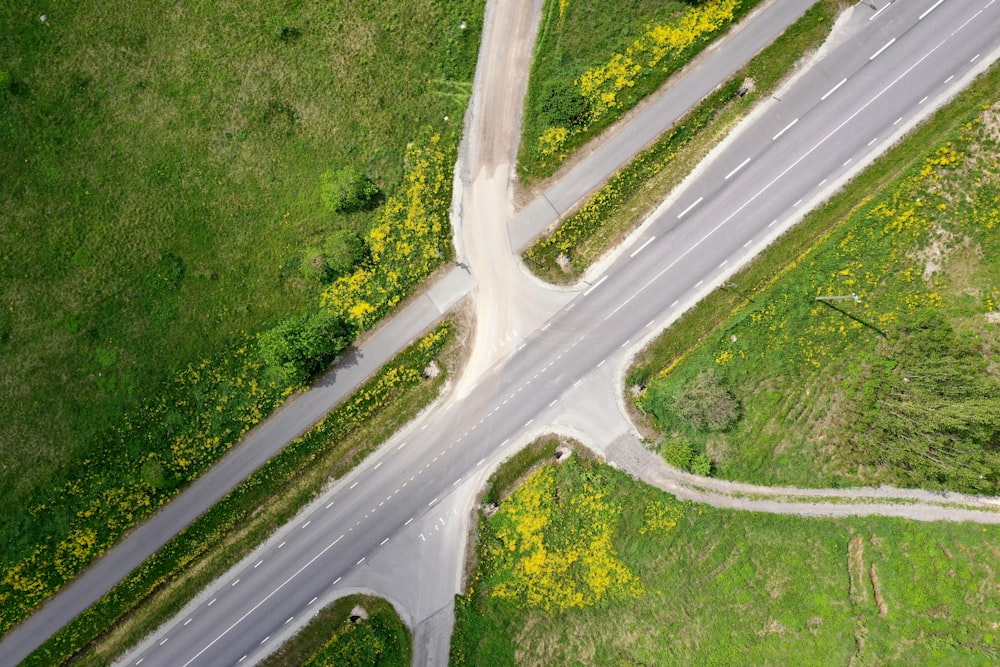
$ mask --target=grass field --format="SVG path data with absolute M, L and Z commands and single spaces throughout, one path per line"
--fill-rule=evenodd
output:
M 829 485 L 883 482 L 994 493 L 1000 488 L 1000 336 L 991 320 L 1000 302 L 996 199 L 997 107 L 982 104 L 993 96 L 1000 73 L 995 67 L 957 100 L 807 220 L 734 279 L 740 291 L 714 297 L 654 343 L 629 382 L 649 385 L 640 402 L 665 432 L 670 453 L 685 449 L 709 454 L 719 476 L 766 483 Z M 693 400 L 707 410 L 735 401 L 730 417 L 710 425 L 682 407 Z M 820 303 L 814 296 L 858 293 L 860 302 Z
M 382 599 L 370 596 L 354 595 L 337 600 L 319 613 L 311 622 L 277 651 L 260 663 L 261 667 L 324 667 L 328 665 L 339 667 L 407 667 L 411 664 L 412 645 L 410 633 L 390 603 Z M 355 624 L 350 622 L 350 613 L 357 604 L 368 613 L 368 618 Z
M 620 242 L 658 206 L 665 194 L 675 188 L 708 153 L 752 108 L 770 96 L 802 57 L 819 46 L 826 38 L 844 4 L 843 0 L 819 1 L 772 43 L 690 111 L 650 146 L 623 167 L 576 211 L 566 218 L 550 233 L 534 242 L 522 255 L 528 267 L 545 280 L 556 284 L 577 282 L 591 264 Z M 746 81 L 754 82 L 751 91 L 744 88 Z
M 1000 635 L 996 624 L 1000 588 L 994 563 L 1000 551 L 1000 535 L 995 527 L 871 518 L 828 520 L 739 512 L 683 503 L 599 462 L 576 459 L 540 470 L 500 505 L 500 510 L 480 526 L 479 562 L 466 595 L 458 598 L 451 665 L 462 665 L 784 665 L 995 664 L 1000 658 Z M 574 555 L 575 542 L 566 538 L 586 534 L 590 548 Z
M 214 449 L 257 420 L 286 393 L 251 358 L 256 334 L 297 313 L 315 311 L 329 275 L 315 269 L 317 253 L 332 258 L 385 216 L 373 208 L 405 190 L 404 157 L 409 142 L 431 131 L 453 143 L 466 100 L 479 42 L 482 2 L 345 3 L 194 2 L 178 7 L 135 1 L 108 7 L 96 2 L 60 3 L 41 16 L 22 5 L 0 7 L 0 168 L 0 388 L 6 415 L 0 427 L 0 515 L 4 590 L 21 604 L 65 580 L 146 511 L 150 501 L 134 501 L 133 487 L 156 503 L 225 449 Z M 325 174 L 350 165 L 370 177 L 380 191 L 367 208 L 335 214 L 324 196 Z M 171 449 L 169 431 L 191 426 L 190 452 L 173 448 L 182 475 L 172 477 L 161 454 L 137 468 L 150 443 Z M 115 516 L 78 529 L 95 503 Z M 207 404 L 212 413 L 188 414 L 195 403 Z
M 754 7 L 760 0 L 710 0 L 706 2 L 641 0 L 627 3 L 572 0 L 546 0 L 529 82 L 519 156 L 518 175 L 525 184 L 551 175 L 572 151 L 603 130 L 695 56 L 706 45 Z

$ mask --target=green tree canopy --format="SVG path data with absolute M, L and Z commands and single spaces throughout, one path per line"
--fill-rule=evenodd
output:
M 371 179 L 353 166 L 347 166 L 337 170 L 328 170 L 321 175 L 321 195 L 324 205 L 330 210 L 336 213 L 348 213 L 370 208 L 376 201 L 379 190 Z

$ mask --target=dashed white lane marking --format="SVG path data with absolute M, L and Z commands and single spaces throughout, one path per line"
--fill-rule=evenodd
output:
M 656 239 L 655 235 L 646 241 L 637 249 L 630 254 L 630 258 L 634 258 L 637 255 L 651 243 Z
M 404 526 L 408 526 L 413 520 L 413 517 L 410 517 L 404 524 Z
M 532 422 L 533 424 L 534 418 L 530 419 L 525 423 L 525 427 L 529 426 Z
M 821 97 L 821 101 L 824 101 L 826 99 L 842 86 L 847 80 L 846 76 L 838 83 L 834 87 L 829 90 Z
M 892 45 L 896 40 L 894 36 L 884 45 L 869 57 L 869 61 L 872 61 Z
M 697 281 L 699 282 L 695 284 L 695 288 L 696 288 L 703 284 L 704 280 Z
M 338 578 L 332 582 L 332 585 L 335 585 L 341 581 L 342 577 L 338 576 Z
M 746 248 L 752 243 L 753 239 L 749 240 L 743 245 L 743 248 Z
M 891 2 L 887 2 L 872 15 L 868 20 L 870 22 L 876 18 L 886 9 L 891 5 Z
M 930 96 L 924 96 L 918 103 L 918 105 L 922 105 L 929 97 Z
M 136 661 L 135 665 L 139 665 L 140 664 L 144 661 L 144 658 L 140 658 L 140 659 Z
M 607 275 L 602 277 L 587 290 L 583 294 L 583 296 L 587 296 L 604 282 L 608 277 Z
M 628 339 L 620 345 L 620 349 L 625 347 L 631 342 L 630 339 Z
M 462 479 L 463 478 L 458 478 L 453 482 L 452 487 L 454 487 L 461 483 Z
M 549 403 L 548 407 L 551 407 L 555 405 L 558 401 L 558 399 L 554 399 Z
M 247 657 L 247 655 L 243 655 L 238 661 L 238 664 L 243 662 Z
M 605 359 L 598 363 L 597 368 L 599 368 L 603 366 L 606 362 L 607 360 Z
M 522 343 L 516 350 L 516 351 L 520 351 L 526 347 L 526 343 Z
M 325 509 L 330 509 L 335 503 L 335 501 L 331 501 L 331 502 L 325 505 Z
M 751 158 L 748 157 L 736 167 L 731 171 L 725 175 L 724 180 L 727 180 L 734 175 L 747 164 L 750 162 Z
M 358 562 L 357 560 L 356 566 L 360 566 L 366 559 L 366 557 L 362 557 Z
M 318 595 L 317 597 L 313 597 L 307 604 L 307 606 L 313 604 L 318 599 Z
M 294 620 L 294 616 L 290 616 L 285 622 L 284 625 L 286 625 L 289 623 L 293 620 Z
M 187 626 L 193 619 L 194 618 L 189 618 L 184 622 L 183 626 Z
M 505 440 L 501 444 L 500 446 L 502 447 L 507 444 L 510 440 L 509 438 Z
M 654 323 L 655 320 L 651 320 L 647 323 L 646 328 L 647 328 L 651 327 Z
M 723 268 L 728 262 L 728 260 L 724 260 L 719 266 L 718 268 Z
M 168 636 L 167 638 L 165 638 L 160 642 L 159 643 L 160 646 L 163 646 L 169 640 Z
M 384 546 L 389 540 L 389 539 L 387 536 L 380 544 L 380 546 Z
M 969 62 L 972 63 L 973 63 L 979 58 L 981 54 L 977 54 L 972 58 L 971 58 Z
M 924 13 L 917 17 L 917 21 L 923 21 L 925 16 L 929 14 L 939 7 L 944 0 L 938 0 L 926 10 L 925 9 Z
M 263 562 L 263 560 L 259 560 L 253 567 L 255 569 L 260 566 Z
M 260 645 L 262 645 L 269 640 L 270 636 L 268 634 L 260 643 Z
M 948 84 L 953 78 L 954 80 L 954 75 L 950 75 L 944 82 L 944 84 Z
M 409 479 L 409 481 L 413 481 L 415 476 L 411 476 Z
M 435 497 L 433 500 L 428 503 L 429 506 L 433 506 L 434 504 L 438 502 L 439 498 Z
M 477 462 L 476 467 L 480 467 L 485 461 L 486 459 L 484 458 Z
M 397 452 L 398 451 L 405 447 L 407 443 L 407 442 L 404 441 L 404 442 L 400 444 L 397 448 Z
M 440 457 L 441 456 L 437 456 L 432 459 L 432 463 L 437 461 Z
M 903 119 L 903 117 L 899 117 L 893 122 L 893 126 L 895 126 L 899 124 Z
M 311 523 L 311 519 L 310 521 L 306 521 L 302 526 L 301 528 L 304 529 L 310 525 Z
M 796 118 L 783 128 L 775 135 L 772 137 L 772 141 L 776 140 L 797 123 L 799 119 Z
M 871 140 L 871 141 L 868 142 L 867 146 L 871 146 L 878 141 L 878 137 L 876 137 Z
M 849 165 L 853 160 L 853 158 L 848 158 L 843 164 L 842 162 L 842 167 L 845 167 Z
M 776 219 L 769 223 L 768 228 L 769 228 L 776 224 L 779 221 Z
M 672 308 L 678 305 L 679 304 L 679 300 L 675 300 L 671 305 L 670 307 Z
M 352 489 L 353 489 L 357 486 L 359 482 L 357 481 L 354 482 L 354 483 L 350 485 L 349 490 Z
M 696 201 L 691 204 L 680 213 L 677 217 L 677 219 L 680 219 L 689 212 L 696 206 L 703 201 L 704 197 L 699 197 Z
M 792 205 L 794 209 L 796 207 L 797 207 L 801 204 L 802 200 L 803 199 L 799 199 Z
M 373 470 L 377 470 L 382 464 L 384 462 L 380 461 L 373 467 Z
M 816 186 L 819 188 L 823 186 L 828 180 L 829 179 L 825 178 Z
M 983 10 L 981 9 L 975 14 L 966 21 L 950 35 L 953 36 L 963 29 L 967 25 L 975 19 L 981 14 L 982 14 Z
M 509 399 L 505 399 L 502 403 L 501 405 L 506 405 L 508 403 Z
M 573 387 L 574 388 L 578 386 L 583 382 L 583 381 L 582 377 L 574 382 Z
M 551 326 L 551 322 L 547 322 L 541 329 L 541 331 L 545 331 Z
M 208 604 L 207 606 L 210 606 L 216 602 L 217 598 L 213 598 Z

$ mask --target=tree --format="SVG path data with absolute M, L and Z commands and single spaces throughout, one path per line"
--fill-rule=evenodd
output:
M 726 386 L 717 372 L 710 368 L 700 372 L 693 381 L 686 383 L 673 398 L 673 410 L 687 423 L 698 430 L 723 431 L 734 425 L 740 416 L 740 407 L 736 398 Z
M 258 349 L 262 360 L 285 381 L 291 384 L 297 384 L 322 368 L 345 349 L 353 341 L 352 331 L 347 324 L 326 310 L 287 319 L 262 334 L 258 342 Z
M 374 204 L 379 193 L 379 189 L 368 177 L 353 166 L 347 166 L 337 170 L 328 170 L 321 175 L 321 196 L 325 206 L 330 210 L 336 213 L 346 213 L 369 209 Z
M 960 338 L 946 321 L 935 311 L 917 312 L 901 324 L 893 336 L 883 343 L 861 387 L 861 400 L 853 421 L 851 439 L 856 457 L 864 462 L 883 466 L 894 476 L 909 484 L 943 484 L 972 491 L 995 492 L 1000 483 L 1000 386 L 985 370 L 986 362 L 969 340 Z

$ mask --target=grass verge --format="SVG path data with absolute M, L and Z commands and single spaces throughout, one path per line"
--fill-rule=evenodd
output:
M 991 104 L 1000 81 L 1000 68 L 994 67 L 731 279 L 739 290 L 718 290 L 694 307 L 639 356 L 628 383 L 649 386 L 640 402 L 672 441 L 682 441 L 712 457 L 719 475 L 758 483 L 828 486 L 880 482 L 996 494 L 1000 480 L 996 395 L 1000 370 L 1000 337 L 990 319 L 1000 303 L 996 196 L 997 108 Z M 709 371 L 740 404 L 741 421 L 723 430 L 693 429 L 678 416 L 676 397 L 704 371 Z M 817 295 L 855 293 L 862 299 L 833 309 L 814 300 Z
M 702 2 L 639 0 L 625 5 L 604 0 L 585 2 L 573 0 L 546 0 L 530 75 L 518 163 L 518 175 L 524 185 L 551 175 L 571 152 L 602 131 L 696 56 L 699 52 L 757 5 L 760 0 L 709 0 Z
M 201 590 L 294 515 L 332 480 L 343 476 L 435 398 L 446 378 L 446 371 L 427 381 L 421 374 L 432 359 L 449 359 L 453 354 L 454 326 L 446 322 L 399 354 L 308 433 L 296 440 L 112 589 L 107 595 L 51 638 L 22 664 L 29 665 L 59 665 L 73 658 L 76 665 L 105 665 L 177 612 Z
M 305 627 L 270 656 L 258 664 L 262 667 L 391 667 L 407 667 L 411 664 L 412 640 L 410 633 L 390 603 L 381 598 L 363 595 L 351 595 L 337 600 L 325 608 Z M 357 605 L 363 607 L 368 618 L 353 624 L 350 618 L 351 610 Z
M 990 565 L 1000 544 L 997 528 L 966 524 L 910 522 L 891 518 L 816 519 L 726 510 L 682 502 L 601 463 L 573 458 L 563 464 L 544 467 L 505 500 L 480 530 L 479 564 L 467 594 L 458 598 L 451 656 L 452 665 L 692 664 L 707 665 L 951 664 L 988 665 L 1000 660 L 1000 644 L 994 627 L 1000 584 Z M 587 538 L 580 550 L 572 536 Z
M 535 241 L 523 254 L 526 264 L 540 277 L 554 284 L 575 282 L 593 262 L 618 243 L 658 205 L 664 194 L 677 186 L 708 153 L 757 102 L 770 96 L 797 63 L 826 39 L 835 19 L 846 3 L 842 0 L 823 0 L 812 7 L 769 46 L 683 117 L 652 145 L 619 170 L 599 191 L 548 235 Z M 753 88 L 740 97 L 739 93 L 750 80 Z

